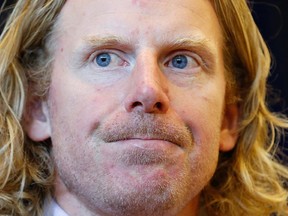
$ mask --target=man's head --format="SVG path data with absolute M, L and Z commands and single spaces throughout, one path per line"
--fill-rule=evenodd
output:
M 7 149 L 4 153 L 8 164 L 5 175 L 1 176 L 6 185 L 12 181 L 12 174 L 22 171 L 22 176 L 13 183 L 22 181 L 23 205 L 38 207 L 31 191 L 41 196 L 40 205 L 51 189 L 45 185 L 54 182 L 53 193 L 56 201 L 72 215 L 71 201 L 88 213 L 127 215 L 173 215 L 196 212 L 201 198 L 213 210 L 224 212 L 253 213 L 253 203 L 243 194 L 243 200 L 239 200 L 239 194 L 253 189 L 251 182 L 259 184 L 262 170 L 278 172 L 271 160 L 268 164 L 269 150 L 267 137 L 268 123 L 272 128 L 280 122 L 268 112 L 264 103 L 266 78 L 269 70 L 269 55 L 244 1 L 233 2 L 190 0 L 168 1 L 96 1 L 19 1 L 8 27 L 2 39 L 1 45 L 10 55 L 4 53 L 1 65 L 1 85 L 1 98 L 5 116 L 11 115 L 12 120 L 3 120 L 10 133 L 16 133 L 17 142 L 21 144 L 22 126 L 25 138 L 22 150 Z M 15 171 L 8 162 L 12 158 L 19 167 L 22 159 L 27 160 L 23 168 Z M 262 196 L 258 193 L 253 198 L 264 204 L 267 192 Z M 16 142 L 7 136 L 7 145 L 16 148 Z M 269 187 L 284 193 L 274 181 Z M 272 207 L 274 211 L 282 205 L 282 201 Z M 57 169 L 54 179 L 52 161 Z M 15 87 L 15 92 L 4 86 Z M 268 213 L 270 206 L 261 212 Z M 8 156 L 12 152 L 18 152 L 13 156 Z M 14 82 L 4 76 L 14 78 Z M 10 127 L 12 121 L 15 130 Z

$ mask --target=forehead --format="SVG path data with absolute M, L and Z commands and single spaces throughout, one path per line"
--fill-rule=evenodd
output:
M 112 0 L 108 1 L 104 0 L 71 0 L 66 2 L 65 7 L 73 10 L 77 10 L 81 11 L 88 6 L 94 6 L 93 8 L 89 7 L 90 11 L 116 12 L 125 10 L 128 11 L 135 11 L 140 12 L 138 11 L 149 13 L 149 12 L 153 13 L 156 11 L 161 14 L 168 13 L 173 14 L 174 10 L 170 11 L 160 10 L 169 7 L 172 9 L 184 8 L 188 10 L 198 10 L 204 6 L 211 5 L 211 0 Z
M 91 33 L 95 34 L 97 32 L 108 32 L 111 30 L 121 33 L 119 32 L 124 30 L 129 34 L 134 33 L 132 34 L 154 33 L 159 36 L 163 36 L 163 30 L 167 33 L 182 33 L 186 29 L 196 32 L 200 30 L 206 34 L 216 33 L 213 37 L 221 34 L 216 14 L 209 0 L 108 0 L 74 0 L 72 1 L 67 1 L 63 9 L 62 9 L 59 21 L 61 27 L 61 31 L 69 30 L 75 32 L 81 28 L 82 33 L 86 35 Z

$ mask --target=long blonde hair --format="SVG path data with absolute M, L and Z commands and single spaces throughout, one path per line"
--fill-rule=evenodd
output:
M 279 213 L 276 215 L 288 215 L 288 210 L 287 202 L 288 194 L 285 184 L 288 178 L 288 170 L 277 158 L 277 149 L 280 138 L 284 130 L 288 128 L 288 121 L 283 115 L 272 113 L 268 110 L 265 100 L 266 98 L 266 83 L 270 68 L 270 55 L 266 45 L 253 19 L 248 6 L 244 0 L 238 1 L 220 1 L 214 1 L 214 5 L 222 30 L 226 44 L 224 51 L 225 64 L 228 78 L 230 76 L 231 83 L 229 85 L 234 96 L 238 102 L 241 111 L 241 115 L 239 123 L 239 138 L 235 149 L 228 153 L 223 153 L 220 155 L 218 167 L 214 176 L 209 185 L 205 189 L 204 193 L 211 215 L 227 215 L 232 216 L 240 215 L 267 216 L 273 213 Z
M 288 128 L 288 121 L 282 116 L 278 116 L 269 111 L 265 102 L 266 94 L 266 82 L 270 67 L 270 56 L 266 46 L 254 22 L 245 0 L 234 1 L 230 0 L 211 0 L 216 11 L 226 44 L 223 48 L 228 86 L 227 91 L 227 103 L 238 103 L 241 113 L 241 117 L 239 121 L 239 138 L 235 148 L 227 153 L 221 153 L 217 170 L 209 185 L 203 191 L 204 203 L 210 215 L 244 215 L 263 216 L 276 212 L 280 215 L 286 215 L 288 193 L 283 184 L 288 180 L 288 171 L 286 167 L 277 162 L 275 154 L 278 140 L 282 129 Z M 28 98 L 31 94 L 38 97 L 44 97 L 48 93 L 51 69 L 53 38 L 57 18 L 66 0 L 18 0 L 0 38 L 0 159 L 0 215 L 41 215 L 44 199 L 51 195 L 54 178 L 54 167 L 49 152 L 51 143 L 49 141 L 39 143 L 29 140 L 22 128 L 23 116 Z
M 42 215 L 42 210 L 44 199 L 50 196 L 54 177 L 54 173 L 53 162 L 50 157 L 49 150 L 49 141 L 40 143 L 33 142 L 27 137 L 22 128 L 23 116 L 27 100 L 27 96 L 32 94 L 39 97 L 44 97 L 49 85 L 51 58 L 48 52 L 50 48 L 54 23 L 56 18 L 65 2 L 62 0 L 19 0 L 13 10 L 0 38 L 0 141 L 0 168 L 1 172 L 0 179 L 0 215 L 10 215 L 33 216 Z

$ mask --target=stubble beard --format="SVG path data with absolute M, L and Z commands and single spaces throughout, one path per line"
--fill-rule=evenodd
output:
M 67 189 L 81 201 L 92 214 L 90 215 L 103 215 L 108 216 L 112 215 L 123 216 L 174 216 L 178 214 L 193 197 L 197 195 L 197 191 L 192 194 L 189 192 L 193 192 L 193 177 L 189 171 L 187 166 L 177 179 L 173 178 L 161 180 L 161 182 L 148 182 L 141 185 L 141 190 L 138 188 L 134 190 L 128 184 L 120 187 L 113 182 L 109 181 L 109 176 L 105 173 L 98 172 L 96 176 L 102 176 L 102 179 L 95 179 L 94 174 L 78 177 L 75 176 L 71 178 L 71 173 L 67 173 L 68 169 L 58 169 L 60 177 Z M 93 182 L 93 189 L 84 184 L 87 182 Z M 147 163 L 147 159 L 144 159 L 143 163 Z M 131 162 L 131 158 L 129 158 L 129 163 Z
M 133 188 L 128 184 L 122 184 L 114 180 L 114 182 L 104 169 L 96 169 L 85 166 L 85 162 L 81 165 L 82 161 L 79 161 L 80 165 L 75 165 L 75 158 L 62 155 L 63 151 L 55 149 L 53 156 L 61 179 L 69 191 L 77 197 L 90 211 L 96 213 L 90 215 L 105 215 L 132 216 L 152 215 L 162 216 L 176 215 L 190 200 L 198 194 L 201 189 L 194 185 L 195 173 L 201 172 L 200 168 L 191 169 L 191 162 L 188 158 L 181 168 L 181 174 L 176 176 L 170 176 L 159 181 L 143 182 L 139 188 Z M 99 127 L 90 141 L 83 145 L 92 148 L 96 153 L 100 143 L 107 143 L 119 140 L 124 140 L 130 136 L 148 133 L 152 136 L 156 136 L 179 144 L 182 143 L 183 147 L 192 149 L 194 144 L 192 133 L 185 127 L 177 126 L 168 124 L 165 120 L 161 120 L 155 117 L 136 116 L 125 122 L 116 119 L 112 124 L 104 124 Z M 176 162 L 163 153 L 157 153 L 147 150 L 136 149 L 132 151 L 126 151 L 124 154 L 118 155 L 114 158 L 116 162 L 122 163 L 128 166 L 139 165 L 147 166 L 156 163 L 162 163 L 168 165 Z M 65 139 L 65 142 L 77 143 L 77 139 L 72 136 Z M 83 160 L 87 162 L 84 152 Z

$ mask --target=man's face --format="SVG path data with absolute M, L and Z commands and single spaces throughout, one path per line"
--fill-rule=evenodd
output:
M 43 131 L 43 139 L 51 136 L 52 142 L 52 152 L 57 168 L 60 181 L 64 183 L 71 195 L 76 197 L 90 212 L 130 215 L 173 215 L 185 207 L 195 205 L 201 191 L 211 178 L 216 168 L 219 150 L 230 150 L 235 142 L 230 136 L 230 126 L 235 119 L 233 114 L 225 114 L 225 82 L 221 32 L 215 12 L 209 0 L 159 0 L 155 1 L 141 0 L 76 0 L 68 1 L 61 12 L 56 40 L 55 60 L 53 67 L 51 86 L 48 97 L 48 110 L 46 126 L 51 129 L 46 137 Z

